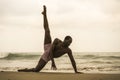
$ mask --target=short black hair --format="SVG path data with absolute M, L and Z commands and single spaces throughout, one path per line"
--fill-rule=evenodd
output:
M 65 40 L 67 39 L 71 39 L 72 41 L 72 37 L 71 36 L 67 36 L 66 35 Z

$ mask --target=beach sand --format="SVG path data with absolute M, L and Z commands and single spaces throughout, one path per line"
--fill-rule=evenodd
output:
M 0 80 L 120 80 L 120 74 L 97 74 L 99 73 L 95 74 L 96 73 L 92 74 L 94 73 L 90 73 L 88 74 L 89 73 L 85 74 L 87 73 L 82 74 L 68 73 L 55 73 L 49 72 L 51 73 L 47 72 L 40 72 L 36 73 L 32 72 L 0 72 Z

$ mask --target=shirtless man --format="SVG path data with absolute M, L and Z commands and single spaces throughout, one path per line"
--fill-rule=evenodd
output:
M 46 6 L 43 6 L 43 10 L 44 9 L 42 13 L 44 18 L 44 27 L 45 31 L 44 46 L 44 53 L 41 57 L 36 67 L 31 69 L 21 69 L 17 71 L 22 72 L 39 72 L 47 63 L 47 62 L 51 60 L 52 61 L 51 68 L 51 69 L 55 70 L 57 69 L 55 63 L 54 58 L 57 58 L 65 54 L 69 54 L 68 55 L 71 61 L 73 68 L 76 74 L 77 73 L 82 73 L 77 71 L 77 70 L 75 61 L 73 56 L 72 53 L 71 49 L 69 47 L 72 42 L 72 38 L 70 36 L 66 36 L 64 40 L 64 41 L 59 40 L 61 39 L 56 38 L 53 42 L 52 44 L 52 41 L 49 28 L 47 17 L 46 10 Z

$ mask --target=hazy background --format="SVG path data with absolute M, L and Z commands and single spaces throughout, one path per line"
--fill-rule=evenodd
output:
M 73 38 L 73 42 L 70 47 L 71 47 L 74 52 L 78 52 L 79 51 L 84 52 L 89 52 L 98 51 L 102 52 L 106 51 L 111 52 L 119 52 L 120 50 L 120 0 L 0 0 L 0 52 L 42 52 L 43 50 L 44 31 L 43 26 L 43 17 L 41 14 L 43 7 L 44 3 L 47 7 L 48 11 L 48 18 L 50 26 L 51 34 L 53 39 L 57 37 L 63 40 L 66 35 L 71 35 Z

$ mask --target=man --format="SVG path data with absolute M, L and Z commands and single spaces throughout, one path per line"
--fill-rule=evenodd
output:
M 70 36 L 66 36 L 64 40 L 65 41 L 62 41 L 57 38 L 53 41 L 53 44 L 52 41 L 49 28 L 47 17 L 46 10 L 46 6 L 43 6 L 43 10 L 44 9 L 42 13 L 44 18 L 44 27 L 45 31 L 44 46 L 44 53 L 41 57 L 36 67 L 31 69 L 21 69 L 17 71 L 22 72 L 39 72 L 47 63 L 47 62 L 51 60 L 52 61 L 51 68 L 51 69 L 55 70 L 57 69 L 54 61 L 54 58 L 57 58 L 65 54 L 69 54 L 68 55 L 70 59 L 75 72 L 76 73 L 81 73 L 77 71 L 75 60 L 74 60 L 71 49 L 69 47 L 72 42 L 72 38 Z

